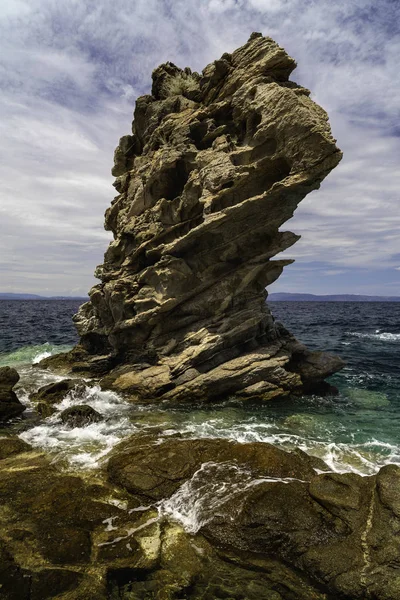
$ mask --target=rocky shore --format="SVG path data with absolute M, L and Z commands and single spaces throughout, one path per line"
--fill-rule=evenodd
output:
M 106 417 L 84 402 L 88 384 L 120 392 L 130 403 L 195 406 L 232 397 L 243 405 L 330 389 L 324 379 L 344 366 L 339 358 L 307 349 L 273 318 L 267 306 L 265 287 L 276 279 L 289 261 L 272 258 L 298 240 L 293 233 L 279 231 L 303 198 L 319 184 L 341 158 L 330 131 L 326 113 L 310 99 L 308 91 L 288 79 L 296 63 L 272 40 L 253 33 L 246 45 L 207 66 L 201 75 L 166 62 L 154 71 L 152 93 L 137 100 L 132 133 L 122 138 L 115 154 L 116 197 L 106 215 L 106 226 L 115 236 L 97 273 L 101 282 L 90 291 L 90 300 L 75 317 L 81 343 L 70 352 L 45 359 L 38 366 L 66 374 L 30 393 L 30 408 L 41 420 L 57 419 L 67 428 L 83 428 L 108 421 Z M 97 470 L 79 471 L 28 444 L 5 425 L 0 434 L 0 598 L 6 600 L 398 600 L 400 596 L 400 468 L 390 464 L 371 476 L 332 472 L 323 461 L 298 449 L 289 452 L 265 442 L 240 443 L 224 439 L 199 439 L 173 432 L 155 420 L 145 431 L 139 429 L 113 448 Z M 26 410 L 14 390 L 20 378 L 15 368 L 0 368 L 0 422 L 11 422 Z M 61 410 L 67 398 L 75 400 Z
M 310 600 L 359 599 L 396 600 L 400 591 L 400 576 L 398 572 L 400 515 L 400 468 L 393 465 L 383 468 L 376 476 L 364 477 L 351 474 L 320 473 L 328 466 L 302 452 L 288 453 L 264 443 L 241 444 L 220 440 L 190 440 L 177 437 L 165 439 L 156 434 L 134 437 L 117 447 L 103 472 L 84 476 L 66 472 L 51 463 L 47 457 L 16 438 L 0 438 L 0 597 L 6 600 L 106 600 L 183 599 Z

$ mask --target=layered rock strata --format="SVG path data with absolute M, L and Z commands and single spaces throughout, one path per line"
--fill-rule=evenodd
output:
M 308 193 L 318 188 L 322 180 L 338 163 L 342 156 L 332 137 L 326 112 L 309 98 L 311 92 L 288 79 L 296 62 L 271 39 L 253 33 L 246 45 L 207 66 L 200 75 L 166 62 L 154 71 L 151 94 L 137 99 L 131 134 L 122 137 L 116 151 L 113 172 L 118 195 L 106 213 L 105 227 L 115 235 L 96 274 L 101 282 L 90 290 L 90 301 L 82 306 L 75 319 L 82 344 L 72 359 L 76 369 L 109 374 L 104 384 L 140 397 L 201 401 L 236 393 L 245 398 L 262 397 L 267 399 L 310 388 L 343 366 L 340 359 L 309 351 L 274 321 L 266 304 L 266 287 L 276 280 L 290 260 L 272 258 L 296 242 L 299 236 L 280 229 Z

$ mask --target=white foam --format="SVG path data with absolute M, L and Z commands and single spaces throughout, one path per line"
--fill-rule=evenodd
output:
M 53 453 L 56 460 L 65 459 L 76 468 L 91 469 L 98 467 L 106 455 L 111 451 L 114 446 L 137 429 L 128 418 L 127 414 L 131 408 L 131 405 L 115 393 L 110 391 L 102 391 L 99 386 L 87 387 L 83 389 L 73 390 L 59 403 L 54 405 L 56 413 L 44 420 L 44 422 L 22 433 L 20 437 L 35 447 L 40 448 Z M 62 422 L 60 416 L 62 411 L 77 404 L 86 404 L 90 406 L 103 416 L 104 420 L 81 427 L 70 427 Z
M 103 520 L 102 523 L 107 525 L 106 526 L 105 531 L 109 532 L 110 531 L 117 530 L 118 528 L 113 525 L 113 521 L 117 519 L 119 517 L 114 516 L 112 517 L 110 517 Z
M 254 422 L 253 418 L 244 422 L 224 424 L 223 418 L 205 422 L 188 422 L 179 424 L 175 429 L 171 428 L 168 432 L 171 436 L 178 433 L 190 438 L 204 438 L 208 439 L 221 438 L 243 443 L 250 442 L 260 442 L 269 443 L 289 452 L 298 448 L 310 455 L 320 458 L 327 464 L 329 469 L 336 472 L 352 472 L 361 475 L 369 475 L 375 473 L 383 466 L 387 464 L 400 464 L 400 447 L 391 444 L 377 443 L 373 438 L 362 443 L 328 441 L 333 438 L 327 427 L 321 429 L 321 436 L 317 437 L 312 430 L 307 436 L 302 433 L 282 431 L 277 422 L 270 421 L 264 422 Z M 343 429 L 341 424 L 339 431 Z
M 39 353 L 33 357 L 32 364 L 36 364 L 40 362 L 42 360 L 51 356 L 52 356 L 52 352 L 50 351 L 44 351 L 46 352 Z
M 44 358 L 59 353 L 68 351 L 73 347 L 69 345 L 56 345 L 46 342 L 44 344 L 23 346 L 14 351 L 0 354 L 0 366 L 11 366 L 35 364 Z
M 380 330 L 376 330 L 375 333 L 350 332 L 346 332 L 346 335 L 359 338 L 373 339 L 382 341 L 386 341 L 393 342 L 400 341 L 400 333 L 380 332 Z
M 160 502 L 158 506 L 159 517 L 168 517 L 180 523 L 188 532 L 195 533 L 218 513 L 219 508 L 233 496 L 243 491 L 245 483 L 251 480 L 251 474 L 232 463 L 220 463 L 206 462 L 195 473 L 191 479 L 187 481 L 169 498 Z
M 181 524 L 188 533 L 196 533 L 211 520 L 216 516 L 224 513 L 224 506 L 230 500 L 235 499 L 235 503 L 230 505 L 230 518 L 241 511 L 242 501 L 245 497 L 244 492 L 251 487 L 266 483 L 274 484 L 279 483 L 287 484 L 294 481 L 304 481 L 292 478 L 276 478 L 272 477 L 254 478 L 250 471 L 233 463 L 228 462 L 222 463 L 206 462 L 195 472 L 191 479 L 187 481 L 169 498 L 158 503 L 159 518 L 167 517 Z
M 126 535 L 116 537 L 112 540 L 98 544 L 99 547 L 102 547 L 116 544 L 123 540 L 129 539 L 133 534 L 138 532 L 157 522 L 158 520 L 158 515 L 157 517 L 153 517 L 144 523 L 136 527 L 126 529 Z M 129 543 L 127 543 L 126 546 L 129 549 L 131 549 Z

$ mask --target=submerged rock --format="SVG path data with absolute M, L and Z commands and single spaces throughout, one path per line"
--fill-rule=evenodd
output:
M 68 408 L 63 411 L 60 416 L 62 422 L 72 427 L 83 427 L 96 422 L 103 420 L 103 416 L 97 411 L 91 407 L 87 405 L 75 405 Z
M 68 395 L 72 393 L 79 397 L 83 396 L 86 389 L 86 384 L 83 380 L 75 379 L 63 379 L 63 380 L 51 383 L 41 387 L 37 391 L 30 395 L 30 400 L 36 404 L 36 410 L 44 417 L 50 416 L 56 412 L 56 410 L 53 405 L 60 403 Z
M 390 406 L 390 403 L 387 397 L 387 395 L 381 392 L 374 391 L 357 388 L 349 388 L 344 390 L 344 394 L 348 397 L 353 404 L 359 407 L 370 409 L 382 408 Z
M 254 33 L 245 45 L 207 66 L 200 75 L 166 62 L 154 71 L 152 95 L 141 96 L 136 103 L 132 133 L 122 138 L 115 153 L 115 184 L 118 194 L 107 211 L 105 226 L 115 236 L 106 253 L 104 264 L 95 271 L 101 282 L 90 290 L 90 301 L 81 307 L 75 319 L 81 342 L 69 355 L 46 359 L 46 366 L 63 364 L 73 370 L 105 375 L 102 384 L 140 399 L 202 402 L 237 393 L 242 398 L 272 399 L 305 390 L 310 393 L 322 380 L 344 366 L 340 358 L 308 350 L 274 320 L 266 304 L 266 287 L 276 280 L 290 260 L 272 258 L 295 243 L 299 236 L 279 229 L 292 216 L 299 202 L 321 182 L 342 157 L 332 137 L 326 112 L 309 98 L 309 91 L 288 79 L 296 64 L 273 40 Z
M 20 415 L 24 412 L 26 408 L 19 400 L 13 389 L 20 379 L 18 372 L 14 368 L 6 366 L 7 367 L 0 367 L 0 422 L 3 422 Z

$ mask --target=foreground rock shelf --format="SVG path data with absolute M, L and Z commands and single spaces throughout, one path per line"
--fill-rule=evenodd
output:
M 266 287 L 278 278 L 289 259 L 273 260 L 274 256 L 294 244 L 299 236 L 279 229 L 293 214 L 299 202 L 320 183 L 341 159 L 341 153 L 334 143 L 325 111 L 310 99 L 309 91 L 288 79 L 296 63 L 271 39 L 253 33 L 246 45 L 207 66 L 200 75 L 166 62 L 154 71 L 151 94 L 137 98 L 132 133 L 122 138 L 115 153 L 115 186 L 119 194 L 106 213 L 105 227 L 115 235 L 96 274 L 101 282 L 90 290 L 90 301 L 82 306 L 75 318 L 81 344 L 66 356 L 47 359 L 42 365 L 103 377 L 102 386 L 123 392 L 138 400 L 157 399 L 173 402 L 209 402 L 230 394 L 266 400 L 320 388 L 320 382 L 344 366 L 339 358 L 305 349 L 284 327 L 275 323 L 266 303 Z
M 109 600 L 180 599 L 313 600 L 356 599 L 397 600 L 400 593 L 399 555 L 400 501 L 400 468 L 393 465 L 385 467 L 375 476 L 366 477 L 350 474 L 317 473 L 326 467 L 322 462 L 301 452 L 288 453 L 267 444 L 241 444 L 220 440 L 189 440 L 176 437 L 163 439 L 158 435 L 142 435 L 130 439 L 116 448 L 104 471 L 84 476 L 64 472 L 19 439 L 0 438 L 0 597 L 6 600 Z

